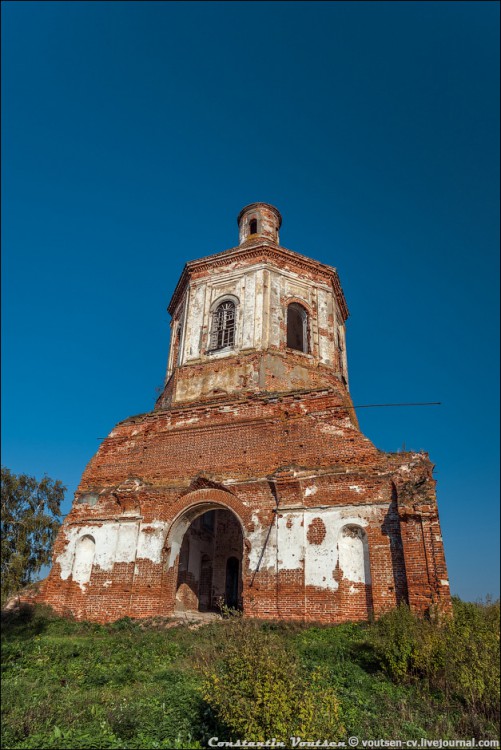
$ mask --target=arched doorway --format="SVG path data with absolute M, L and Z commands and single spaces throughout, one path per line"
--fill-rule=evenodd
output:
M 232 608 L 240 608 L 242 604 L 242 579 L 243 535 L 241 523 L 233 512 L 221 506 L 206 504 L 190 509 L 175 522 L 171 531 L 171 552 L 170 559 L 175 580 L 174 610 L 180 612 L 197 611 L 201 612 L 218 611 L 223 604 Z

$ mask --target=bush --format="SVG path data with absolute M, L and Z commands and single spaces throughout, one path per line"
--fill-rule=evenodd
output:
M 500 603 L 477 604 L 458 601 L 454 600 L 454 618 L 446 622 L 442 630 L 445 639 L 438 650 L 442 659 L 436 658 L 436 668 L 433 673 L 433 683 L 447 693 L 457 696 L 470 708 L 494 720 L 499 722 L 500 684 Z
M 410 681 L 416 674 L 417 668 L 419 644 L 424 623 L 413 615 L 407 605 L 401 605 L 382 616 L 369 631 L 369 640 L 383 669 L 395 682 L 402 683 Z
M 412 614 L 407 606 L 401 606 L 383 616 L 369 631 L 369 640 L 384 671 L 395 681 L 402 684 L 420 680 L 425 682 L 428 689 L 442 692 L 448 698 L 458 699 L 472 712 L 480 713 L 487 718 L 495 721 L 499 719 L 500 683 L 500 639 L 499 632 L 500 610 L 499 603 L 476 604 L 454 599 L 453 617 L 441 618 L 432 613 L 429 619 L 420 618 Z
M 296 735 L 301 737 L 324 736 L 334 739 L 341 736 L 344 730 L 341 724 L 337 699 L 332 689 L 326 684 L 320 668 L 308 673 L 303 670 L 297 657 L 285 646 L 283 638 L 271 630 L 266 631 L 253 623 L 245 621 L 233 621 L 227 629 L 225 639 L 214 644 L 212 649 L 201 656 L 201 670 L 204 678 L 203 697 L 213 711 L 218 721 L 227 728 L 232 736 L 250 741 L 263 741 L 272 738 L 282 741 Z

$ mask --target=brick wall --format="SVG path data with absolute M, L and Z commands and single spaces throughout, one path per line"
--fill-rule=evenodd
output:
M 179 573 L 179 558 L 183 542 L 196 518 L 211 509 L 219 509 L 213 537 L 207 537 L 196 553 L 209 555 L 212 579 L 211 604 L 225 593 L 226 566 L 229 555 L 241 560 L 240 598 L 246 616 L 333 622 L 366 619 L 404 601 L 420 612 L 436 601 L 447 609 L 450 599 L 430 461 L 425 454 L 383 454 L 354 425 L 344 398 L 337 390 L 324 389 L 279 396 L 262 394 L 168 410 L 159 410 L 125 420 L 111 432 L 85 470 L 73 506 L 57 539 L 52 570 L 40 597 L 60 612 L 71 611 L 75 616 L 104 622 L 126 616 L 139 617 L 173 614 L 180 600 L 183 607 L 199 606 L 197 569 Z M 96 539 L 96 553 L 90 581 L 83 585 L 73 580 L 72 557 L 77 540 L 86 533 Z M 339 544 L 346 527 L 358 529 L 367 549 L 367 571 L 354 546 L 346 573 L 340 566 Z M 94 506 L 77 500 L 92 492 L 100 498 Z

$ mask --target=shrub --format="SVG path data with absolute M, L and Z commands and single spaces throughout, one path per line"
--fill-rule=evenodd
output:
M 500 683 L 500 602 L 483 604 L 462 602 L 458 599 L 454 601 L 454 618 L 446 622 L 443 628 L 444 641 L 441 645 L 442 660 L 437 659 L 437 668 L 433 676 L 433 682 L 448 693 L 458 696 L 470 708 L 494 720 L 499 721 Z
M 384 671 L 395 681 L 401 683 L 408 682 L 416 673 L 418 647 L 422 623 L 414 616 L 406 605 L 401 605 L 395 609 L 390 611 L 381 617 L 368 632 L 370 641 Z
M 333 690 L 326 684 L 320 668 L 306 674 L 302 669 L 299 660 L 286 647 L 277 633 L 266 631 L 254 624 L 246 621 L 232 621 L 227 630 L 225 639 L 213 645 L 213 649 L 201 656 L 201 670 L 204 678 L 203 696 L 219 720 L 232 735 L 254 741 L 262 741 L 272 738 L 283 741 L 292 736 L 328 736 L 333 739 L 343 733 L 339 712 L 339 705 Z
M 369 631 L 369 640 L 384 671 L 396 682 L 402 683 L 424 680 L 428 689 L 441 691 L 446 697 L 460 700 L 470 711 L 480 713 L 490 720 L 499 719 L 500 683 L 500 648 L 499 625 L 500 611 L 499 602 L 483 604 L 463 602 L 454 598 L 454 617 L 440 618 L 432 613 L 429 619 L 420 618 L 412 614 L 407 606 L 401 606 L 383 616 Z

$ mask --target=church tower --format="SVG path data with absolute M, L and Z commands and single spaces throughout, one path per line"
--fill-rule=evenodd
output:
M 125 419 L 113 429 L 87 467 L 55 545 L 53 566 L 39 599 L 78 617 L 106 622 L 122 617 L 171 616 L 179 612 L 214 611 L 223 604 L 241 609 L 246 617 L 326 622 L 369 619 L 404 601 L 421 614 L 432 605 L 450 609 L 450 596 L 430 459 L 423 453 L 382 453 L 360 431 L 349 392 L 345 329 L 348 311 L 336 269 L 280 245 L 281 214 L 273 205 L 260 202 L 245 206 L 238 215 L 239 245 L 221 252 L 186 263 L 168 308 L 172 322 L 165 387 L 152 411 Z
M 345 340 L 345 324 L 348 312 L 336 269 L 279 246 L 279 230 L 283 219 L 277 209 L 267 203 L 254 203 L 245 207 L 238 216 L 239 246 L 186 264 L 168 309 L 172 317 L 172 330 L 165 391 L 156 408 L 237 394 L 293 392 L 322 386 L 334 388 L 347 398 L 348 380 Z

